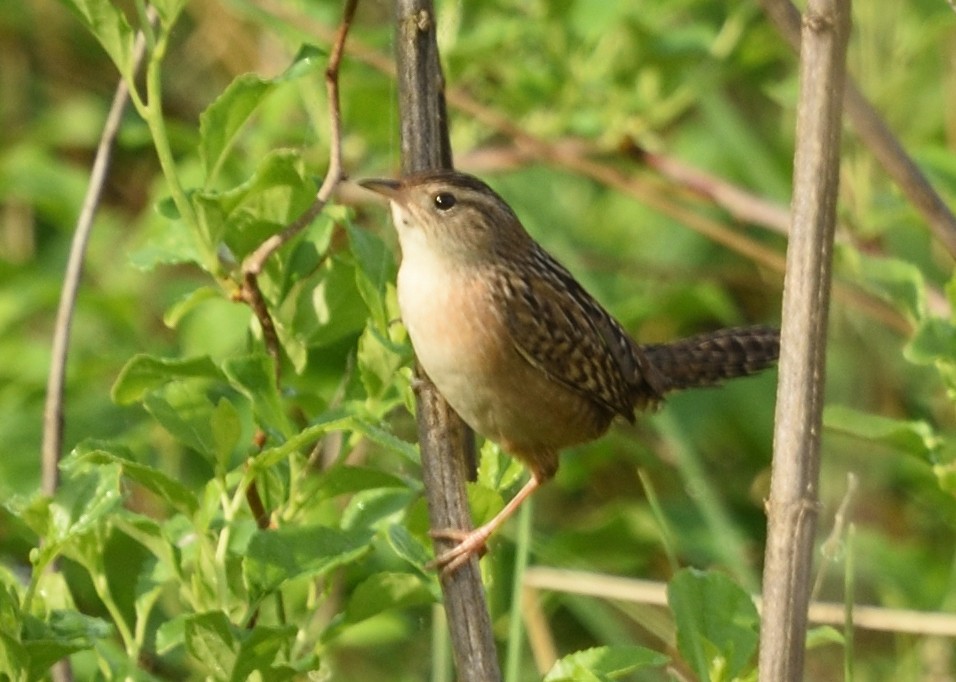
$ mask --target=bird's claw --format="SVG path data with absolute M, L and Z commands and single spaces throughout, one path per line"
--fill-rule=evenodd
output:
M 489 534 L 482 528 L 470 531 L 466 531 L 458 529 L 438 529 L 430 531 L 430 536 L 435 539 L 455 541 L 456 545 L 438 555 L 425 566 L 430 570 L 438 570 L 443 577 L 447 577 L 453 573 L 473 556 L 481 557 L 487 552 L 486 543 Z

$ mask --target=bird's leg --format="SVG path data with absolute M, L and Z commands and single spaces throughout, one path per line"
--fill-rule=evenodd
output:
M 489 521 L 478 528 L 471 531 L 465 531 L 450 529 L 442 529 L 432 530 L 429 534 L 434 538 L 454 540 L 459 543 L 438 556 L 428 564 L 428 568 L 440 569 L 442 575 L 450 575 L 473 555 L 485 552 L 485 544 L 487 540 L 519 507 L 541 484 L 544 480 L 534 473 L 531 478 L 505 507 Z

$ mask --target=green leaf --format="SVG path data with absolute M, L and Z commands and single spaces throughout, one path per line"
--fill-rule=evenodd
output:
M 389 544 L 398 555 L 417 568 L 421 568 L 433 558 L 425 546 L 401 524 L 396 523 L 388 527 L 387 536 Z
M 420 497 L 420 484 L 412 488 L 379 488 L 360 491 L 353 494 L 342 512 L 340 524 L 343 529 L 362 528 L 379 530 L 390 527 L 401 520 L 409 506 L 415 499 Z
M 0 581 L 0 680 L 5 675 L 11 680 L 20 679 L 22 671 L 28 670 L 29 664 L 29 658 L 25 648 L 20 640 L 23 618 L 20 609 L 20 598 L 13 585 L 7 585 Z
M 291 81 L 309 73 L 324 62 L 320 49 L 309 45 L 301 47 L 290 66 L 277 78 L 265 79 L 255 74 L 244 74 L 235 78 L 226 89 L 200 116 L 200 152 L 207 178 L 206 187 L 215 180 L 241 128 L 259 105 L 273 90 L 277 84 Z
M 125 79 L 130 82 L 132 74 L 132 61 L 133 31 L 123 13 L 108 0 L 64 0 L 76 13 L 100 43 Z
M 162 23 L 165 27 L 169 27 L 175 22 L 186 3 L 186 0 L 151 0 L 150 4 L 156 9 Z
M 417 464 L 419 463 L 419 455 L 417 446 L 400 439 L 383 428 L 366 422 L 357 418 L 354 422 L 354 429 L 361 433 L 373 442 L 388 449 L 392 452 L 401 455 L 411 462 Z
M 383 488 L 404 488 L 408 485 L 401 479 L 379 469 L 367 467 L 336 465 L 321 473 L 317 489 L 318 493 L 322 496 L 328 498 L 370 489 Z
M 352 562 L 369 550 L 373 533 L 362 529 L 345 531 L 325 526 L 304 526 L 260 531 L 253 535 L 249 543 L 243 568 L 246 579 L 251 589 L 260 594 L 271 592 L 285 581 L 301 577 L 315 578 L 328 572 L 341 565 Z
M 173 216 L 163 215 L 170 212 L 165 207 L 174 206 L 171 200 L 157 204 L 157 211 L 167 219 L 151 221 L 142 236 L 142 245 L 132 250 L 128 258 L 131 265 L 143 271 L 150 271 L 160 265 L 171 265 L 187 263 L 194 263 L 208 269 L 214 264 L 204 262 L 203 253 L 204 251 L 197 239 L 197 233 L 177 215 Z
M 200 116 L 200 153 L 207 178 L 207 183 L 214 181 L 229 150 L 233 143 L 238 132 L 258 105 L 275 86 L 273 81 L 262 78 L 254 74 L 244 74 L 235 78 L 232 82 Z
M 927 422 L 916 420 L 903 420 L 861 412 L 843 405 L 830 405 L 825 408 L 823 416 L 824 425 L 829 430 L 849 435 L 869 441 L 883 443 L 904 452 L 923 458 L 931 458 L 943 446 L 943 440 Z
M 22 640 L 23 650 L 29 660 L 30 679 L 42 679 L 44 675 L 55 662 L 70 654 L 93 648 L 97 641 L 107 639 L 113 635 L 111 625 L 103 620 L 70 610 L 52 610 L 44 622 L 31 615 L 25 613 L 22 631 Z
M 221 449 L 228 445 L 226 430 L 234 428 L 235 424 L 230 417 L 220 416 L 230 408 L 220 408 L 223 397 L 215 407 L 206 394 L 204 380 L 187 380 L 169 384 L 162 389 L 146 396 L 144 403 L 147 410 L 171 434 L 181 442 L 207 458 L 212 465 L 217 466 L 225 459 Z M 222 424 L 222 419 L 228 419 L 232 426 Z M 234 444 L 236 439 L 228 439 Z
M 172 358 L 164 358 L 143 354 L 139 354 L 130 359 L 120 372 L 111 390 L 111 397 L 117 404 L 126 405 L 141 401 L 145 393 L 160 387 L 175 379 L 202 377 L 213 379 L 221 379 L 222 375 L 211 359 L 206 356 L 186 359 Z
M 332 257 L 327 259 L 311 281 L 312 287 L 301 286 L 294 289 L 280 307 L 280 317 L 287 321 L 288 332 L 311 346 L 323 346 L 332 344 L 346 337 L 357 334 L 365 327 L 368 317 L 368 311 L 357 288 L 355 266 L 347 259 L 340 257 Z
M 224 191 L 206 190 L 194 192 L 191 197 L 202 225 L 207 243 L 218 244 L 224 239 L 234 259 L 241 259 L 260 245 L 264 239 L 279 232 L 290 222 L 301 214 L 314 201 L 315 189 L 313 181 L 303 175 L 301 153 L 291 149 L 275 149 L 266 154 L 250 178 L 237 186 Z
M 894 258 L 869 256 L 852 247 L 840 247 L 837 253 L 842 266 L 856 276 L 866 288 L 890 303 L 912 320 L 917 321 L 922 320 L 927 314 L 926 287 L 924 276 L 918 267 L 912 263 Z
M 294 427 L 288 417 L 285 405 L 279 393 L 272 359 L 263 352 L 245 356 L 230 358 L 223 363 L 222 368 L 231 385 L 250 400 L 255 415 L 260 426 L 264 429 L 289 437 L 295 432 Z
M 951 495 L 956 496 L 956 462 L 948 462 L 935 464 L 932 469 L 938 483 L 940 489 Z
M 354 421 L 344 409 L 337 408 L 322 414 L 313 424 L 288 437 L 286 441 L 278 445 L 265 449 L 251 461 L 251 465 L 255 471 L 263 471 L 282 461 L 298 450 L 311 445 L 317 440 L 329 432 L 349 429 Z
M 13 636 L 0 630 L 0 679 L 19 680 L 23 678 L 30 666 L 29 654 L 24 646 Z M 37 676 L 28 679 L 42 679 L 42 671 L 38 671 Z
M 232 682 L 245 682 L 251 678 L 253 672 L 259 672 L 262 679 L 277 682 L 294 677 L 295 671 L 286 667 L 281 668 L 282 675 L 272 665 L 280 651 L 292 649 L 298 630 L 295 626 L 273 627 L 258 625 L 243 637 L 231 677 Z
M 49 525 L 45 534 L 48 542 L 55 545 L 84 534 L 92 530 L 120 506 L 122 501 L 120 478 L 121 469 L 118 465 L 112 464 L 96 467 L 84 472 L 66 477 L 48 507 Z
M 156 633 L 156 649 L 158 654 L 165 655 L 175 648 L 184 645 L 186 636 L 185 632 L 186 622 L 194 614 L 182 614 L 160 624 Z
M 821 647 L 830 644 L 846 645 L 846 639 L 840 631 L 831 626 L 819 626 L 810 629 L 807 633 L 806 642 L 807 650 Z
M 356 284 L 379 329 L 385 329 L 388 324 L 384 295 L 386 282 L 394 281 L 395 271 L 394 260 L 391 253 L 380 238 L 367 230 L 356 228 L 346 221 L 346 229 L 349 239 L 351 250 L 359 267 L 356 276 Z
M 167 570 L 162 563 L 154 558 L 147 558 L 139 574 L 136 582 L 134 607 L 136 616 L 136 622 L 141 623 L 148 622 L 150 615 L 163 593 L 166 583 L 172 581 L 174 577 L 171 571 Z
M 921 322 L 904 350 L 906 359 L 916 364 L 925 365 L 930 365 L 940 362 L 952 364 L 956 359 L 956 327 L 949 321 L 942 318 L 926 317 Z
M 219 299 L 223 297 L 222 291 L 219 287 L 198 287 L 191 291 L 169 308 L 164 315 L 163 320 L 164 324 L 171 328 L 177 327 L 180 321 L 184 317 L 190 312 L 205 302 L 212 299 Z
M 236 407 L 227 398 L 221 398 L 214 408 L 210 417 L 210 428 L 215 449 L 214 454 L 218 470 L 223 471 L 228 469 L 231 456 L 239 442 L 242 431 L 242 423 Z
M 693 569 L 684 569 L 677 572 L 668 584 L 668 601 L 676 622 L 678 647 L 683 657 L 691 666 L 701 680 L 718 679 L 732 679 L 745 669 L 756 650 L 758 639 L 759 617 L 750 595 L 726 576 L 715 572 L 703 572 Z
M 182 554 L 176 543 L 168 537 L 164 530 L 174 524 L 189 525 L 184 516 L 176 515 L 162 525 L 154 519 L 134 512 L 123 510 L 112 519 L 116 528 L 143 546 L 170 571 L 177 571 L 180 565 Z
M 184 619 L 184 634 L 187 651 L 207 668 L 216 680 L 230 680 L 236 663 L 238 646 L 231 624 L 223 612 L 218 611 L 193 615 Z
M 289 67 L 281 74 L 275 78 L 276 83 L 292 81 L 320 69 L 324 69 L 327 63 L 328 51 L 320 46 L 309 44 L 302 44 Z
M 108 464 L 118 464 L 122 469 L 123 475 L 154 493 L 178 510 L 188 515 L 194 513 L 198 507 L 198 501 L 195 495 L 189 488 L 155 468 L 133 461 L 128 452 L 108 450 L 109 445 L 94 441 L 84 441 L 75 448 L 68 459 L 63 461 L 65 466 L 71 466 L 71 459 L 78 464 L 103 465 Z
M 573 653 L 557 661 L 545 676 L 544 682 L 561 682 L 606 681 L 620 678 L 630 673 L 641 669 L 666 665 L 670 659 L 665 655 L 639 646 L 603 646 L 589 649 Z
M 354 623 L 365 620 L 386 610 L 436 602 L 436 597 L 420 576 L 406 573 L 384 573 L 375 573 L 357 586 L 352 592 L 345 610 L 345 618 L 347 622 Z

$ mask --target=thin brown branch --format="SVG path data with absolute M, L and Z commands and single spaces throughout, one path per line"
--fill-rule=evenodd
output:
M 847 77 L 844 105 L 849 118 L 857 134 L 912 204 L 923 216 L 932 232 L 952 256 L 956 258 L 956 218 L 925 176 L 900 143 L 878 112 L 866 98 L 852 79 Z M 795 51 L 800 51 L 801 31 L 801 19 L 799 10 L 788 0 L 759 0 L 774 25 Z
M 402 169 L 405 174 L 420 170 L 452 167 L 452 157 L 447 125 L 444 84 L 438 53 L 434 8 L 431 0 L 395 0 L 396 79 L 398 84 Z M 421 371 L 417 370 L 417 416 L 423 475 L 431 528 L 471 530 L 472 526 L 465 481 L 473 476 L 475 460 L 474 439 L 471 432 Z M 458 679 L 463 682 L 493 682 L 501 678 L 494 638 L 477 560 L 473 557 L 454 572 L 439 574 Z M 449 547 L 446 540 L 436 538 L 436 555 Z
M 817 515 L 826 337 L 830 296 L 832 258 L 839 179 L 841 124 L 846 49 L 850 27 L 850 0 L 810 0 L 803 28 L 790 238 L 783 299 L 780 359 L 770 494 L 767 504 L 768 526 L 763 583 L 764 605 L 762 620 L 759 665 L 760 679 L 781 681 L 802 680 L 813 552 Z
M 113 145 L 118 134 L 123 113 L 129 100 L 129 88 L 125 80 L 120 77 L 104 126 L 92 166 L 88 188 L 78 217 L 72 242 L 56 317 L 45 401 L 41 467 L 41 491 L 47 495 L 53 495 L 59 483 L 59 462 L 62 456 L 63 438 L 65 377 L 73 317 L 88 243 L 108 172 Z M 136 73 L 145 53 L 146 43 L 143 33 L 139 32 L 134 43 L 131 72 Z M 156 21 L 155 11 L 150 7 L 147 16 L 150 22 Z
M 268 238 L 252 253 L 245 258 L 242 265 L 242 281 L 238 298 L 249 305 L 259 322 L 263 332 L 264 345 L 275 364 L 275 375 L 278 383 L 281 370 L 281 356 L 278 336 L 270 313 L 258 285 L 258 278 L 267 261 L 274 253 L 308 226 L 327 204 L 339 182 L 345 177 L 341 154 L 342 132 L 338 77 L 345 44 L 356 10 L 357 0 L 348 0 L 343 11 L 343 18 L 333 38 L 332 49 L 325 73 L 325 80 L 330 112 L 330 146 L 329 165 L 324 179 L 312 204 L 299 217 L 280 232 Z
M 685 163 L 672 156 L 639 149 L 641 159 L 645 164 L 676 184 L 708 200 L 725 210 L 736 220 L 764 227 L 781 235 L 787 235 L 789 227 L 789 212 L 786 206 L 751 193 L 734 184 Z

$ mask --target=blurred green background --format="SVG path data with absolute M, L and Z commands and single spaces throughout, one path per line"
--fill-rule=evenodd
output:
M 785 209 L 789 195 L 797 80 L 796 58 L 754 2 L 597 3 L 586 0 L 438 2 L 439 40 L 449 89 L 452 137 L 458 168 L 481 175 L 509 201 L 530 232 L 642 341 L 654 342 L 728 325 L 779 321 L 782 273 L 691 230 L 678 212 L 689 211 L 782 258 L 787 240 L 773 229 L 744 221 L 652 168 L 643 153 L 674 159 Z M 860 483 L 850 508 L 856 603 L 950 612 L 954 606 L 954 504 L 949 469 L 954 428 L 950 281 L 953 261 L 847 126 L 841 180 L 835 293 L 831 310 L 819 536 L 826 538 L 852 473 Z M 535 497 L 532 563 L 665 581 L 672 571 L 639 472 L 651 482 L 680 564 L 725 571 L 750 591 L 759 589 L 770 462 L 775 371 L 716 389 L 673 396 L 660 411 L 564 455 L 558 477 Z M 43 402 L 54 317 L 71 237 L 118 71 L 64 1 L 6 2 L 0 15 L 0 486 L 1 499 L 30 498 L 38 491 Z M 127 444 L 140 460 L 198 489 L 210 477 L 209 467 L 159 425 L 142 403 L 115 404 L 110 389 L 129 359 L 140 352 L 163 357 L 229 359 L 259 344 L 248 309 L 218 294 L 170 318 L 175 305 L 214 280 L 193 263 L 168 264 L 169 218 L 156 208 L 169 195 L 144 121 L 127 110 L 88 253 L 69 352 L 65 449 L 89 438 Z M 198 117 L 239 74 L 279 75 L 305 43 L 326 49 L 342 8 L 338 2 L 190 0 L 172 34 L 163 73 L 165 118 L 173 154 L 187 188 L 200 182 Z M 856 3 L 849 71 L 950 205 L 956 193 L 956 15 L 946 3 L 923 0 L 906 3 Z M 310 302 L 308 339 L 286 366 L 288 410 L 297 424 L 310 423 L 343 392 L 405 441 L 414 441 L 405 374 L 383 370 L 392 392 L 375 395 L 355 378 L 356 354 L 371 314 L 352 280 L 354 244 L 323 217 L 309 239 L 332 260 L 305 264 L 294 307 Z M 399 155 L 395 83 L 374 64 L 391 59 L 393 44 L 389 2 L 361 2 L 341 77 L 346 172 L 353 177 L 396 173 Z M 219 188 L 240 184 L 272 149 L 293 149 L 308 179 L 326 172 L 328 133 L 321 68 L 276 86 L 238 137 Z M 340 679 L 423 679 L 422 662 L 395 659 L 430 646 L 427 607 L 383 616 L 324 652 Z M 653 618 L 641 607 L 549 592 L 543 606 L 560 653 L 608 642 L 653 643 Z M 954 679 L 952 640 L 859 630 L 854 653 L 857 680 Z M 38 536 L 7 507 L 0 514 L 0 564 L 22 579 Z M 510 601 L 511 530 L 492 547 L 489 590 L 499 632 Z M 352 187 L 338 195 L 356 224 L 398 252 L 385 213 Z M 351 436 L 327 447 L 337 457 L 413 476 L 415 468 Z M 674 210 L 655 210 L 570 162 L 569 156 L 627 178 Z M 842 679 L 843 649 L 827 644 L 809 652 L 807 680 Z M 845 545 L 817 561 L 827 572 L 818 598 L 843 601 Z M 63 568 L 80 611 L 102 615 L 103 609 L 84 573 L 67 560 Z M 155 657 L 154 675 L 175 680 L 190 664 Z M 146 514 L 156 502 L 132 485 L 126 505 Z M 910 341 L 930 320 L 939 332 L 929 350 Z M 110 559 L 119 573 L 130 543 L 118 535 Z M 409 364 L 407 347 L 384 366 Z

